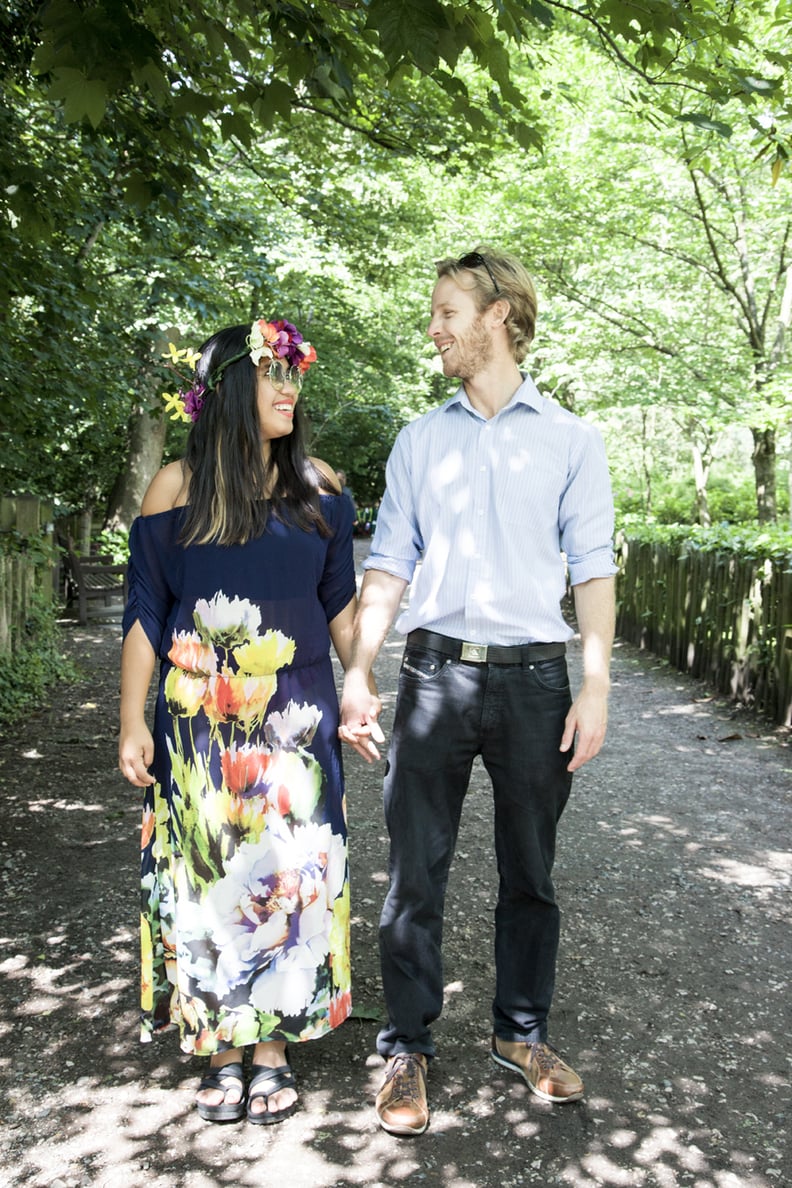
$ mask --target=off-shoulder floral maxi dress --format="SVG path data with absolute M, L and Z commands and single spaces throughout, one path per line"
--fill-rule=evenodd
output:
M 355 594 L 351 512 L 343 497 L 322 496 L 322 512 L 333 533 L 329 539 L 271 519 L 264 535 L 241 546 L 179 545 L 184 512 L 179 508 L 135 520 L 130 535 L 129 598 L 123 632 L 139 621 L 161 662 L 154 726 L 154 784 L 145 791 L 142 834 L 142 1040 L 173 1024 L 179 1028 L 181 1050 L 199 1055 L 269 1039 L 299 1041 L 320 1036 L 341 1023 L 351 1011 L 348 872 L 343 774 L 337 733 L 338 709 L 327 626 Z

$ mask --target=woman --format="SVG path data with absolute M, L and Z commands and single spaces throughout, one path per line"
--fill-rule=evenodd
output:
M 295 1110 L 297 1098 L 285 1043 L 318 1038 L 350 1014 L 349 907 L 343 779 L 337 734 L 338 708 L 328 643 L 346 665 L 355 603 L 351 516 L 330 467 L 304 454 L 298 400 L 304 374 L 317 355 L 291 323 L 260 321 L 219 331 L 202 346 L 192 389 L 178 397 L 193 422 L 184 460 L 165 466 L 152 481 L 130 535 L 130 592 L 124 620 L 119 768 L 132 783 L 145 788 L 142 847 L 142 1038 L 176 1024 L 182 1051 L 212 1058 L 195 1100 L 199 1114 L 210 1121 L 279 1122 Z M 152 738 L 143 713 L 156 657 L 161 667 Z M 252 1045 L 252 1073 L 246 1089 L 242 1055 Z

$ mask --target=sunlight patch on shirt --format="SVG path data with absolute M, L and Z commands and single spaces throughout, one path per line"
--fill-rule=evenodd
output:
M 450 451 L 441 459 L 432 466 L 429 473 L 431 487 L 434 492 L 441 492 L 456 480 L 462 476 L 464 469 L 464 463 L 462 453 L 459 449 Z

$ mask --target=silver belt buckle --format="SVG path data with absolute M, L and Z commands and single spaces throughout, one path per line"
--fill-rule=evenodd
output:
M 485 663 L 487 659 L 488 646 L 484 645 L 480 645 L 463 641 L 459 660 L 478 663 Z

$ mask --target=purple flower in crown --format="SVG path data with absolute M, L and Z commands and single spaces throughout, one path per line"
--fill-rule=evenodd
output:
M 197 421 L 204 403 L 204 400 L 207 389 L 203 383 L 197 383 L 188 391 L 179 393 L 183 401 L 184 411 L 193 423 Z

